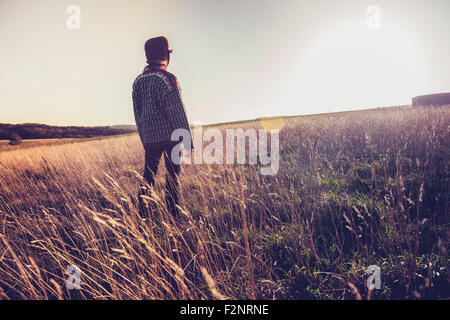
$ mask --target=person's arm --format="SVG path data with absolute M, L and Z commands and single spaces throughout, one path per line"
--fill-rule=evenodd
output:
M 182 128 L 189 129 L 189 125 L 186 113 L 184 104 L 182 100 L 181 91 L 177 83 L 177 86 L 168 91 L 163 100 L 171 122 L 175 129 Z
M 182 128 L 188 130 L 190 134 L 191 134 L 184 104 L 182 100 L 181 90 L 177 81 L 175 80 L 173 86 L 166 86 L 167 90 L 164 94 L 162 98 L 162 102 L 163 106 L 167 113 L 168 119 L 172 126 L 174 130 Z M 191 136 L 191 147 L 193 150 L 192 136 Z
M 139 98 L 139 90 L 138 83 L 136 80 L 133 84 L 132 89 L 132 97 L 134 114 L 138 132 L 138 133 L 141 138 L 141 135 L 139 121 L 141 110 L 142 109 L 141 102 Z

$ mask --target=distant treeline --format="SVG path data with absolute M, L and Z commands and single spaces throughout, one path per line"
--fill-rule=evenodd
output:
M 0 140 L 10 140 L 16 135 L 23 139 L 34 139 L 67 138 L 87 138 L 101 136 L 108 136 L 136 132 L 136 127 L 132 125 L 101 126 L 95 127 L 67 126 L 52 126 L 41 124 L 0 124 Z

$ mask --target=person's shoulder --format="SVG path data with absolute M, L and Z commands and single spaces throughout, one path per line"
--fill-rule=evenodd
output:
M 171 73 L 165 70 L 156 69 L 158 70 L 153 70 L 143 73 L 137 77 L 134 83 L 134 85 L 141 81 L 152 81 L 161 84 L 163 83 L 170 89 L 176 88 L 178 84 L 176 77 Z
M 176 76 L 172 73 L 166 70 L 157 70 L 162 73 L 161 74 L 167 81 L 168 86 L 169 84 L 170 89 L 172 89 L 177 88 L 178 84 L 178 82 Z
M 142 83 L 157 82 L 155 83 L 162 82 L 168 82 L 164 75 L 158 70 L 153 70 L 148 72 L 144 72 L 138 76 L 137 77 L 133 83 L 133 86 L 135 86 Z

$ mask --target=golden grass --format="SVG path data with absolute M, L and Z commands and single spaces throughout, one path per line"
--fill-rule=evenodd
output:
M 419 258 L 435 260 L 433 267 L 442 268 L 443 254 L 435 247 L 422 249 L 421 234 L 428 218 L 437 238 L 444 247 L 448 219 L 448 163 L 450 112 L 445 107 L 434 110 L 378 110 L 356 113 L 285 119 L 282 125 L 280 171 L 275 177 L 261 177 L 257 166 L 203 165 L 184 165 L 180 176 L 182 218 L 174 220 L 163 202 L 161 171 L 150 197 L 143 197 L 152 211 L 151 219 L 143 220 L 137 211 L 137 189 L 142 182 L 143 150 L 136 134 L 111 139 L 33 148 L 0 153 L 0 298 L 31 299 L 209 299 L 245 298 L 342 298 L 367 297 L 364 269 L 370 263 L 389 261 L 387 287 L 380 297 L 425 297 L 431 289 L 421 287 Z M 77 265 L 81 270 L 81 290 L 67 290 L 67 265 Z M 394 286 L 394 278 L 406 270 L 414 278 L 400 279 L 401 289 Z M 256 122 L 248 122 L 245 126 L 261 126 Z

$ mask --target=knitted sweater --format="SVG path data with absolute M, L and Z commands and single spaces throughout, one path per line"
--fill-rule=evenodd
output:
M 172 132 L 176 129 L 181 128 L 189 130 L 189 126 L 185 110 L 181 96 L 181 89 L 175 76 L 167 71 L 159 69 L 152 69 L 146 68 L 142 74 L 137 77 L 133 84 L 133 88 L 132 95 L 135 119 L 139 135 L 142 143 L 161 142 L 170 141 Z

